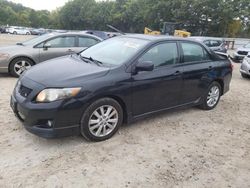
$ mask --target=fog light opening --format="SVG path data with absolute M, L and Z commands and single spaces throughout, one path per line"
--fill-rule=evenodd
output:
M 44 120 L 39 120 L 36 124 L 37 127 L 42 128 L 53 128 L 54 122 L 53 120 L 49 119 L 42 119 Z
M 53 124 L 53 121 L 52 120 L 48 120 L 47 122 L 47 126 L 51 128 Z

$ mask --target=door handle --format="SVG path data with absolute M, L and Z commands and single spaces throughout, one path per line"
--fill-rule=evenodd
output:
M 76 52 L 74 50 L 70 49 L 68 49 L 67 52 Z
M 213 69 L 213 66 L 209 66 L 208 68 L 209 70 Z
M 181 74 L 181 71 L 177 71 L 172 75 L 176 76 Z

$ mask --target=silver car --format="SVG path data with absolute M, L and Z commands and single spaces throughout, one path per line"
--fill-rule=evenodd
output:
M 225 53 L 227 53 L 228 46 L 226 44 L 225 40 L 221 38 L 207 37 L 197 36 L 199 37 L 191 36 L 193 37 L 189 37 L 203 43 L 208 47 L 214 51 Z
M 233 54 L 232 58 L 234 61 L 238 61 L 243 60 L 246 55 L 250 52 L 250 43 L 247 44 L 239 48 L 237 48 L 237 49 Z
M 54 58 L 61 56 L 69 55 L 73 53 L 77 53 L 89 47 L 98 43 L 104 40 L 94 35 L 84 34 L 80 32 L 68 32 L 66 33 L 52 33 L 36 37 L 32 39 L 25 42 L 19 43 L 13 46 L 1 47 L 0 50 L 0 73 L 9 73 L 13 76 L 18 77 L 26 70 L 32 66 L 38 63 Z
M 241 74 L 243 78 L 250 78 L 250 51 L 247 56 L 243 59 L 240 70 Z

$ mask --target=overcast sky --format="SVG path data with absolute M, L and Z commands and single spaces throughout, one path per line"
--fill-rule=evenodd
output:
M 39 10 L 48 10 L 50 11 L 62 6 L 68 1 L 70 0 L 9 0 L 16 3 L 19 3 L 27 7 L 34 8 L 32 9 Z

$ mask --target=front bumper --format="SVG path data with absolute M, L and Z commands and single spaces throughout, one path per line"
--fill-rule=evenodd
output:
M 62 121 L 57 116 L 58 112 L 60 112 L 55 109 L 49 110 L 45 110 L 45 111 L 41 109 L 37 110 L 33 109 L 29 109 L 28 106 L 21 106 L 17 101 L 13 95 L 11 97 L 11 107 L 16 117 L 21 121 L 24 126 L 26 130 L 32 133 L 41 137 L 48 138 L 54 138 L 59 137 L 70 136 L 79 135 L 80 131 L 80 127 L 79 124 L 73 125 L 64 125 L 62 128 L 58 123 L 56 123 Z M 48 122 L 47 124 L 48 120 L 52 122 L 51 127 L 49 127 Z
M 243 60 L 243 61 L 240 68 L 240 72 L 242 73 L 250 76 L 250 64 L 246 61 L 248 60 Z
M 83 111 L 83 106 L 81 102 L 76 99 L 70 99 L 62 101 L 57 101 L 49 103 L 35 103 L 30 99 L 34 98 L 35 94 L 31 93 L 27 98 L 24 97 L 19 93 L 17 87 L 11 96 L 10 105 L 13 111 L 17 118 L 21 121 L 25 128 L 27 130 L 32 133 L 45 138 L 53 138 L 58 137 L 80 135 L 80 122 Z M 32 91 L 37 94 L 37 88 Z
M 0 73 L 7 73 L 9 70 L 9 58 L 3 58 L 5 59 L 1 58 L 0 59 Z

